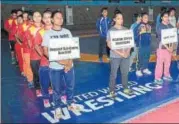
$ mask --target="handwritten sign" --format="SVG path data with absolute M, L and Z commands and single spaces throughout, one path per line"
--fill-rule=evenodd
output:
M 110 32 L 111 42 L 111 46 L 113 50 L 117 49 L 128 48 L 134 47 L 134 35 L 132 30 L 120 30 L 118 31 L 112 31 Z
M 177 34 L 177 29 L 176 28 L 172 28 L 170 29 L 163 29 L 161 32 L 161 40 L 162 44 L 166 44 L 178 42 L 178 41 L 177 37 L 178 39 Z
M 48 52 L 49 50 L 49 60 L 52 61 L 64 60 L 69 59 L 75 59 L 80 58 L 80 54 L 79 39 L 78 37 L 72 37 L 74 38 L 69 38 L 55 39 L 51 39 L 50 42 L 49 47 L 50 45 Z

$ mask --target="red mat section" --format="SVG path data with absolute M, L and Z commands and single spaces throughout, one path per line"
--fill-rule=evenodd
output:
M 168 103 L 164 105 L 159 106 L 159 107 L 152 110 L 136 117 L 127 122 L 128 123 L 179 123 L 179 100 L 175 100 L 175 101 Z

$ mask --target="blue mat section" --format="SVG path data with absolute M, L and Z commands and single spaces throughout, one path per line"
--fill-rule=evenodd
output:
M 176 98 L 179 97 L 179 82 L 165 82 L 163 86 L 159 86 L 153 87 L 152 82 L 153 84 L 154 75 L 149 76 L 145 76 L 139 79 L 136 77 L 134 72 L 129 74 L 129 80 L 130 86 L 136 91 L 135 95 L 129 96 L 123 93 L 122 87 L 120 80 L 120 72 L 117 81 L 116 89 L 117 95 L 117 99 L 113 101 L 108 96 L 108 92 L 109 70 L 110 72 L 109 64 L 105 64 L 81 62 L 77 61 L 75 63 L 76 87 L 75 88 L 75 101 L 79 104 L 83 105 L 84 107 L 83 111 L 76 113 L 68 110 L 66 106 L 63 106 L 63 113 L 62 120 L 55 120 L 53 116 L 53 108 L 45 109 L 43 106 L 42 98 L 37 98 L 35 95 L 35 91 L 27 88 L 27 83 L 22 76 L 21 78 L 18 68 L 14 67 L 10 62 L 10 54 L 8 45 L 6 41 L 2 41 L 2 106 L 2 122 L 11 123 L 25 123 L 29 122 L 33 123 L 37 122 L 38 123 L 56 123 L 60 122 L 67 123 L 71 122 L 76 123 L 91 122 L 121 122 L 126 120 L 139 114 L 156 107 L 159 105 Z M 177 63 L 173 62 L 171 68 L 171 75 L 175 80 L 179 72 L 176 68 L 176 64 Z M 154 72 L 155 63 L 150 63 L 149 68 Z

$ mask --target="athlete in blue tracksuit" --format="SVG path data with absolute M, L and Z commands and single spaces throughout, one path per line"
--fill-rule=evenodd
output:
M 101 11 L 102 16 L 99 18 L 98 19 L 96 23 L 96 27 L 98 32 L 100 36 L 99 45 L 99 61 L 102 62 L 103 52 L 104 47 L 106 46 L 106 50 L 108 58 L 109 58 L 109 49 L 106 44 L 106 39 L 107 33 L 109 29 L 111 26 L 111 20 L 108 16 L 107 18 L 108 13 L 108 9 L 106 8 L 102 8 Z
M 151 27 L 148 23 L 148 15 L 147 13 L 143 13 L 142 16 L 142 21 L 138 27 L 136 31 L 138 31 L 134 33 L 136 37 L 135 36 L 136 46 L 139 48 L 138 51 L 139 66 L 138 69 L 140 69 L 136 71 L 136 75 L 139 77 L 143 76 L 143 73 L 149 75 L 151 74 L 151 72 L 148 68 L 148 66 L 150 55 L 151 38 Z

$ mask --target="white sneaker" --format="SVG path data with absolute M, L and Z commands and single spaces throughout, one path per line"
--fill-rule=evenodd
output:
M 136 71 L 136 75 L 139 77 L 142 77 L 143 75 L 141 71 L 139 70 L 140 71 Z
M 62 115 L 61 108 L 56 108 L 54 114 L 54 118 L 56 119 L 60 119 Z
M 73 103 L 69 106 L 68 105 L 68 109 L 72 111 L 80 111 L 84 109 L 84 107 L 82 105 Z
M 144 69 L 143 72 L 144 73 L 148 75 L 151 75 L 153 73 L 148 69 Z
M 65 95 L 60 97 L 62 98 L 61 99 L 62 103 L 66 105 L 67 103 L 67 96 Z
M 49 108 L 51 106 L 48 99 L 44 99 L 43 101 L 44 105 L 45 108 Z

